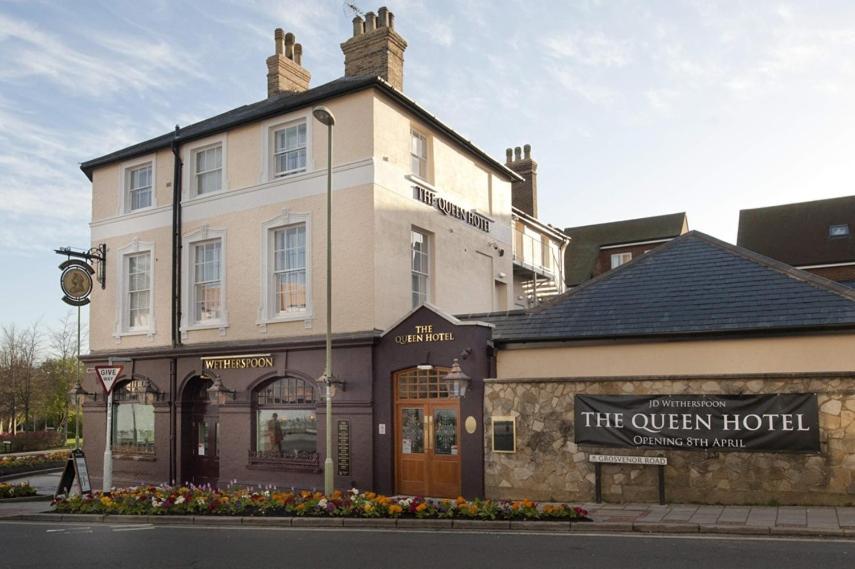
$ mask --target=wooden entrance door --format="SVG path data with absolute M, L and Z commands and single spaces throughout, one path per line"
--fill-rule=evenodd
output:
M 460 450 L 460 407 L 458 399 L 450 397 L 441 379 L 449 370 L 440 368 L 429 370 L 406 370 L 395 374 L 396 402 L 395 436 L 396 454 L 396 492 L 402 494 L 451 498 L 459 496 L 461 487 Z
M 197 377 L 190 380 L 184 390 L 182 409 L 182 481 L 198 484 L 210 484 L 216 486 L 219 478 L 219 421 L 218 406 L 208 400 L 207 388 L 212 385 L 212 380 L 204 378 Z

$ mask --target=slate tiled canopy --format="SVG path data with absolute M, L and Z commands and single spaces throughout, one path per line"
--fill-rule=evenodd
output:
M 499 343 L 715 334 L 836 328 L 855 328 L 855 290 L 698 232 L 692 231 L 651 252 L 576 288 L 546 304 L 532 310 L 476 316 L 495 325 L 493 340 Z

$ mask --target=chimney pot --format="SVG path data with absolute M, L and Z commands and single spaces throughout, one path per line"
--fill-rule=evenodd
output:
M 514 148 L 514 160 L 517 161 L 521 160 L 521 149 L 519 146 Z
M 302 54 L 302 45 L 297 43 L 293 33 L 285 33 L 280 27 L 274 31 L 275 53 L 266 60 L 268 71 L 267 75 L 268 85 L 268 98 L 284 93 L 295 93 L 307 90 L 310 82 L 310 73 L 301 66 Z
M 341 45 L 345 58 L 345 77 L 381 77 L 400 92 L 403 88 L 403 55 L 408 43 L 394 29 L 394 15 L 384 6 L 376 12 L 368 12 L 362 17 L 353 18 L 354 35 Z
M 274 33 L 275 47 L 275 53 L 278 55 L 282 55 L 284 52 L 284 32 L 282 28 L 277 28 Z
M 530 160 L 531 156 L 531 145 L 529 144 L 525 144 L 523 148 L 524 154 L 524 159 L 529 160 Z
M 507 149 L 506 147 L 506 164 L 511 164 L 513 160 L 512 156 L 513 152 L 512 148 L 508 147 Z

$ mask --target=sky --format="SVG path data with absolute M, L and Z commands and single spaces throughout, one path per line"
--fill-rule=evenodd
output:
M 855 3 L 850 1 L 558 0 L 386 0 L 406 41 L 404 92 L 502 162 L 505 147 L 530 144 L 538 169 L 540 219 L 564 227 L 684 211 L 691 227 L 734 243 L 740 209 L 850 195 L 855 181 Z M 0 282 L 0 325 L 54 324 L 71 309 L 60 301 L 57 246 L 89 246 L 90 186 L 78 163 L 267 96 L 265 58 L 273 53 L 273 29 L 293 31 L 304 48 L 303 62 L 316 86 L 343 75 L 343 56 L 338 45 L 350 36 L 352 13 L 341 0 L 72 1 L 0 0 L 0 259 L 6 276 Z M 363 13 L 381 6 L 355 0 Z

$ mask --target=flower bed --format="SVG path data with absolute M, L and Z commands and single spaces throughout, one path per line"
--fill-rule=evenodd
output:
M 454 500 L 440 500 L 417 497 L 391 497 L 354 490 L 346 492 L 336 491 L 329 497 L 319 492 L 299 491 L 256 490 L 236 488 L 221 490 L 190 485 L 177 487 L 163 486 L 145 486 L 114 490 L 109 497 L 99 493 L 63 498 L 54 501 L 55 511 L 63 513 L 78 513 L 154 515 L 284 516 L 385 518 L 464 519 L 492 520 L 584 520 L 588 514 L 585 510 L 565 504 L 540 504 L 527 500 L 518 501 L 468 500 L 461 497 Z
M 36 490 L 27 483 L 14 484 L 4 483 L 0 482 L 0 500 L 5 499 L 27 497 L 36 495 Z
M 63 466 L 68 458 L 68 452 L 62 451 L 44 454 L 17 456 L 0 456 L 0 476 L 15 474 Z

